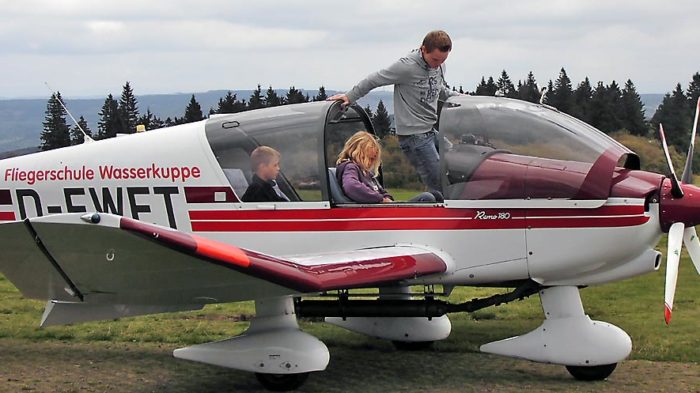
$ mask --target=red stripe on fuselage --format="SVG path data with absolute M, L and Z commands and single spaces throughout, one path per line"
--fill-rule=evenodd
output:
M 555 228 L 609 227 L 637 226 L 648 222 L 649 218 L 644 215 L 644 206 L 606 206 L 596 209 L 483 209 L 456 209 L 412 207 L 398 208 L 355 208 L 314 210 L 248 211 L 189 211 L 193 231 L 216 232 L 260 232 L 271 231 L 288 232 L 311 231 L 366 231 L 389 230 L 449 230 L 494 229 Z
M 15 221 L 16 217 L 14 212 L 0 212 L 0 221 Z
M 229 187 L 222 186 L 204 187 L 198 187 L 192 186 L 190 187 L 185 187 L 185 196 L 187 203 L 234 203 L 239 201 L 232 189 Z M 217 193 L 224 197 L 217 201 Z

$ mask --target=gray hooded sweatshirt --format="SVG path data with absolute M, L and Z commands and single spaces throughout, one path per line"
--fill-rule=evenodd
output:
M 442 102 L 451 96 L 460 94 L 450 90 L 444 81 L 445 68 L 444 64 L 437 68 L 430 68 L 423 58 L 420 49 L 415 49 L 388 67 L 377 72 L 371 74 L 361 81 L 346 94 L 352 104 L 376 87 L 394 84 L 394 110 L 397 135 L 410 135 L 429 132 L 438 120 L 437 111 L 438 97 Z

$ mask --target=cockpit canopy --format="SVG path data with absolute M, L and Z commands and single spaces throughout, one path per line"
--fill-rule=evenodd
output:
M 619 165 L 629 169 L 639 169 L 639 160 L 633 152 L 589 125 L 549 107 L 516 100 L 494 97 L 460 96 L 451 98 L 442 109 L 439 125 L 439 145 L 444 199 L 459 200 L 556 198 L 567 199 L 606 199 L 609 195 L 614 171 Z M 258 146 L 264 145 L 272 147 L 281 153 L 281 171 L 278 181 L 281 190 L 293 201 L 329 201 L 345 203 L 333 197 L 333 170 L 337 156 L 346 140 L 357 131 L 364 130 L 374 133 L 369 116 L 357 105 L 342 109 L 338 102 L 316 102 L 278 107 L 213 117 L 205 123 L 206 137 L 219 164 L 236 194 L 241 197 L 251 182 L 250 154 Z
M 495 97 L 461 96 L 450 99 L 443 108 L 439 126 L 441 134 L 441 160 L 444 174 L 443 189 L 446 199 L 517 199 L 540 198 L 591 199 L 607 199 L 613 172 L 621 159 L 627 158 L 623 165 L 630 169 L 638 169 L 639 161 L 634 153 L 608 136 L 589 125 L 552 108 L 523 101 Z

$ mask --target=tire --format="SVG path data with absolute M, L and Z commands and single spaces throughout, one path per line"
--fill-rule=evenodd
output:
M 417 341 L 413 342 L 409 341 L 391 341 L 397 350 L 404 351 L 419 351 L 426 350 L 430 349 L 433 345 L 434 341 Z
M 256 377 L 262 386 L 268 390 L 278 392 L 289 391 L 297 389 L 305 382 L 309 375 L 308 371 L 307 373 L 287 374 L 275 374 L 255 373 Z
M 568 371 L 575 379 L 583 381 L 595 381 L 602 380 L 610 376 L 617 366 L 617 362 L 612 364 L 603 365 L 595 366 L 565 366 Z

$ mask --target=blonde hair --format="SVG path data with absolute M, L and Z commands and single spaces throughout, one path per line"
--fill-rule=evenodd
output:
M 374 176 L 378 176 L 378 170 L 381 163 L 381 146 L 374 136 L 366 131 L 358 131 L 347 140 L 342 150 L 339 154 L 336 164 L 337 165 L 346 160 L 350 160 L 356 163 L 363 170 L 367 172 L 371 172 Z M 369 156 L 371 151 L 376 151 L 376 158 L 373 159 Z
M 250 157 L 251 159 L 251 164 L 253 171 L 257 171 L 258 167 L 262 164 L 268 164 L 274 159 L 279 159 L 281 155 L 277 150 L 268 146 L 260 146 L 253 150 Z

